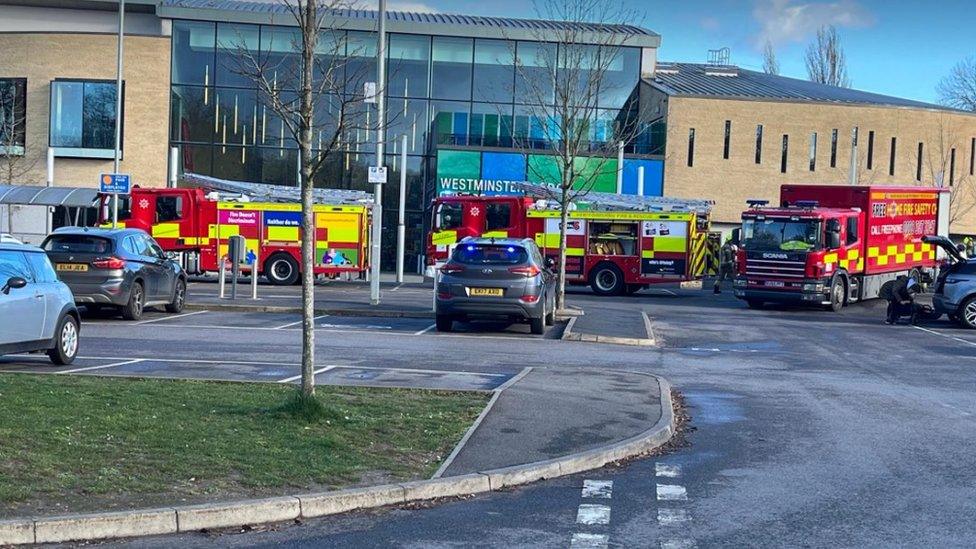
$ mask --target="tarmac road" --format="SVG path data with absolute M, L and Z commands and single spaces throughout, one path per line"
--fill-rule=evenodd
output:
M 118 544 L 139 547 L 278 546 L 299 547 L 872 547 L 970 547 L 976 537 L 976 471 L 972 466 L 976 445 L 976 334 L 939 321 L 920 327 L 882 325 L 882 303 L 857 304 L 837 314 L 801 309 L 749 310 L 730 296 L 675 290 L 609 300 L 582 293 L 572 296 L 570 304 L 633 315 L 646 311 L 662 348 L 616 346 L 510 336 L 443 337 L 427 334 L 396 335 L 382 331 L 329 332 L 319 339 L 322 359 L 408 368 L 512 374 L 524 367 L 572 369 L 624 369 L 664 375 L 685 395 L 692 420 L 687 446 L 666 455 L 514 490 L 422 508 L 351 514 L 238 535 L 186 535 L 133 540 Z M 86 353 L 141 353 L 214 358 L 228 353 L 264 361 L 295 361 L 297 332 L 162 327 L 152 330 L 133 328 L 130 333 L 98 326 L 86 328 Z M 179 349 L 172 342 L 179 337 L 208 342 Z

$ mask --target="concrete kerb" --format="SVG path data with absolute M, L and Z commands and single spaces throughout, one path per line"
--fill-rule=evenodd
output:
M 643 454 L 664 444 L 674 435 L 675 425 L 670 383 L 654 375 L 659 381 L 662 415 L 653 427 L 631 438 L 602 447 L 559 458 L 458 476 L 312 494 L 233 502 L 145 510 L 0 521 L 0 545 L 92 540 L 109 538 L 189 532 L 209 529 L 286 521 L 323 516 L 351 511 L 439 498 L 473 495 L 599 468 L 611 463 Z
M 577 316 L 570 319 L 562 335 L 561 339 L 565 341 L 575 341 L 636 346 L 656 346 L 656 340 L 653 336 L 653 332 L 648 317 L 642 313 L 645 323 L 645 328 L 649 334 L 649 338 L 633 338 L 612 336 L 584 333 L 574 331 Z
M 314 315 L 347 316 L 378 318 L 404 318 L 433 319 L 435 314 L 431 311 L 376 310 L 371 309 L 315 308 Z M 222 312 L 247 312 L 270 313 L 290 313 L 301 314 L 302 310 L 300 307 L 262 305 L 232 304 L 211 304 L 203 303 L 191 304 L 187 303 L 185 310 L 202 310 Z

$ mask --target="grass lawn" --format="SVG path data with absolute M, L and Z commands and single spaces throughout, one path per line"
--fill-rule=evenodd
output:
M 430 477 L 487 403 L 487 394 L 396 389 L 319 387 L 316 394 L 329 413 L 317 420 L 299 419 L 282 408 L 295 390 L 292 386 L 71 376 L 0 374 L 0 516 L 137 507 L 288 493 L 306 489 L 327 489 L 360 484 Z

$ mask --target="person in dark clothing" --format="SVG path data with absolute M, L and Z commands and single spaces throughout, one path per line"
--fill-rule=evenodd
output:
M 888 301 L 886 324 L 894 324 L 902 316 L 912 316 L 914 311 L 914 296 L 920 289 L 916 280 L 912 278 L 902 275 L 893 282 L 885 296 Z

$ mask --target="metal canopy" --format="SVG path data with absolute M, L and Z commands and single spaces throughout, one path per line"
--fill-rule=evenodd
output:
M 99 195 L 98 190 L 91 188 L 65 187 L 53 187 L 14 185 L 0 185 L 0 204 L 78 207 L 86 208 L 93 206 Z
M 610 209 L 661 212 L 688 212 L 709 213 L 714 205 L 714 200 L 690 199 L 650 196 L 629 195 L 591 191 L 575 201 L 581 204 L 586 204 L 593 209 L 604 210 Z M 559 188 L 547 185 L 521 182 L 514 185 L 520 188 L 530 197 L 555 201 L 560 199 Z
M 184 173 L 183 178 L 184 182 L 191 186 L 213 191 L 246 195 L 250 199 L 257 201 L 295 203 L 301 200 L 300 188 L 277 185 L 227 180 L 190 173 Z M 363 191 L 354 190 L 332 189 L 317 188 L 313 190 L 313 199 L 315 203 L 340 205 L 345 204 L 370 205 L 374 202 L 372 195 Z

